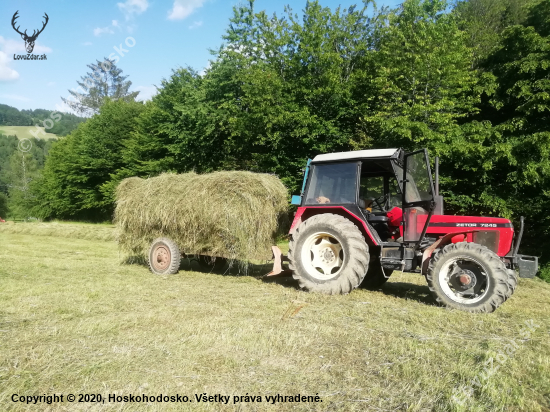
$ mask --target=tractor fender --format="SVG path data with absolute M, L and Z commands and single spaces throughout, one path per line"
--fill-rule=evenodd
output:
M 479 232 L 476 230 L 467 230 L 469 231 L 456 232 L 450 233 L 442 237 L 436 241 L 426 249 L 423 251 L 421 270 L 422 268 L 422 275 L 426 275 L 429 262 L 434 250 L 439 247 L 445 246 L 450 243 L 457 243 L 461 241 L 466 241 L 467 235 L 468 233 L 472 233 Z
M 346 217 L 356 225 L 365 237 L 366 240 L 369 246 L 378 246 L 377 236 L 375 236 L 365 222 L 358 216 L 344 207 L 345 206 L 309 206 L 305 207 L 298 207 L 297 211 L 294 217 L 289 233 L 291 235 L 295 232 L 296 228 L 304 221 L 313 216 L 326 213 L 332 213 Z

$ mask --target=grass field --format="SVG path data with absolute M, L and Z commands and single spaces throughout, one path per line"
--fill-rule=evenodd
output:
M 8 135 L 16 135 L 20 139 L 29 139 L 35 137 L 29 132 L 36 130 L 36 126 L 0 126 L 0 134 Z M 57 135 L 50 133 L 45 132 L 45 135 L 37 131 L 36 136 L 41 139 L 57 139 Z M 39 129 L 46 130 L 42 127 L 39 127 Z
M 496 313 L 476 315 L 436 307 L 420 275 L 395 274 L 382 291 L 357 290 L 346 296 L 325 296 L 298 291 L 292 279 L 266 282 L 259 277 L 202 272 L 195 262 L 184 262 L 178 275 L 158 277 L 139 265 L 121 265 L 115 242 L 104 238 L 107 226 L 59 224 L 48 232 L 44 225 L 33 233 L 0 224 L 0 411 L 207 411 L 226 410 L 253 411 L 550 411 L 550 286 L 540 280 L 521 280 L 516 293 Z M 62 403 L 31 405 L 11 402 L 12 395 L 87 394 L 103 395 L 188 395 L 192 403 Z M 265 395 L 318 395 L 323 402 L 267 404 Z M 231 395 L 228 405 L 195 402 L 194 394 Z M 241 402 L 233 404 L 233 395 L 262 395 L 262 403 Z M 452 398 L 461 386 L 473 388 L 472 396 L 458 402 Z M 492 374 L 484 364 L 494 358 Z M 525 335 L 526 321 L 532 327 L 531 333 Z M 74 226 L 84 230 L 79 235 Z

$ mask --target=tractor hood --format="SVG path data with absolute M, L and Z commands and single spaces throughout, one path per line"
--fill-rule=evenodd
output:
M 511 249 L 514 233 L 514 229 L 510 220 L 503 218 L 492 217 L 440 215 L 434 215 L 431 218 L 426 234 L 427 236 L 440 235 L 451 233 L 458 233 L 471 232 L 467 235 L 470 241 L 476 241 L 470 238 L 476 237 L 477 242 L 486 246 L 502 257 L 507 255 Z

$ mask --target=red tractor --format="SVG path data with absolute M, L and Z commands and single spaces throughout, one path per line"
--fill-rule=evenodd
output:
M 517 285 L 516 268 L 520 277 L 534 277 L 538 269 L 538 258 L 517 254 L 523 232 L 523 217 L 519 233 L 515 237 L 512 222 L 505 218 L 443 215 L 443 199 L 438 192 L 438 162 L 436 158 L 435 186 L 426 149 L 408 153 L 401 149 L 377 149 L 325 154 L 317 156 L 307 164 L 301 196 L 293 196 L 292 203 L 299 206 L 291 227 L 288 259 L 293 276 L 305 290 L 330 294 L 348 293 L 360 285 L 372 289 L 380 288 L 395 270 L 420 273 L 425 276 L 430 290 L 437 302 L 446 306 L 471 312 L 492 312 L 511 296 Z M 274 247 L 275 268 L 271 275 L 282 272 L 280 251 Z

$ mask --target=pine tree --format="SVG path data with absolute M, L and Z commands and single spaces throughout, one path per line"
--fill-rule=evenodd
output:
M 132 82 L 127 80 L 128 76 L 122 76 L 122 70 L 116 66 L 114 60 L 110 60 L 106 58 L 102 61 L 96 60 L 96 63 L 87 65 L 92 71 L 81 77 L 81 81 L 77 81 L 79 88 L 70 90 L 69 91 L 73 99 L 69 98 L 62 98 L 63 102 L 77 113 L 88 116 L 98 113 L 100 108 L 104 103 L 106 98 L 114 100 L 134 101 L 139 92 L 129 92 Z

